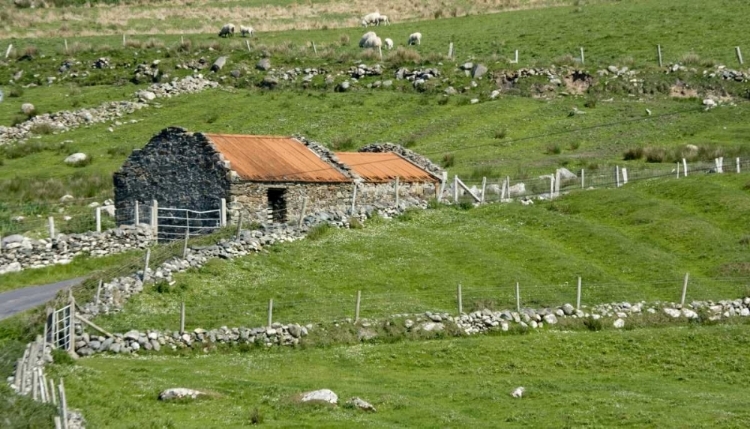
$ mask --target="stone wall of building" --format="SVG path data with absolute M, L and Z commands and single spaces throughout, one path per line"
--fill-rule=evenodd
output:
M 118 213 L 132 213 L 136 199 L 142 204 L 149 204 L 153 200 L 157 200 L 160 207 L 174 207 L 195 210 L 210 210 L 219 208 L 221 198 L 227 198 L 233 175 L 229 164 L 206 137 L 199 133 L 190 133 L 181 128 L 169 127 L 153 137 L 143 149 L 135 150 L 120 169 L 114 175 L 115 205 Z

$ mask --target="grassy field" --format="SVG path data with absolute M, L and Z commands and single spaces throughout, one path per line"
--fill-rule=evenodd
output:
M 571 194 L 556 201 L 524 206 L 517 204 L 490 205 L 468 211 L 450 207 L 407 214 L 394 221 L 374 221 L 357 230 L 329 230 L 317 238 L 273 247 L 266 253 L 233 260 L 213 260 L 197 271 L 176 275 L 176 285 L 152 287 L 130 300 L 123 313 L 96 319 L 105 329 L 118 332 L 133 329 L 174 329 L 179 323 L 179 302 L 186 302 L 188 327 L 251 326 L 264 325 L 268 299 L 274 298 L 274 320 L 305 323 L 352 317 L 356 290 L 363 290 L 362 317 L 381 318 L 392 314 L 441 310 L 456 312 L 456 284 L 462 284 L 465 309 L 514 307 L 514 285 L 519 281 L 524 306 L 558 305 L 575 300 L 576 277 L 583 276 L 585 305 L 626 300 L 679 300 L 684 273 L 691 272 L 688 299 L 721 299 L 743 296 L 750 286 L 750 272 L 746 261 L 750 199 L 746 176 L 711 176 L 647 181 L 617 189 L 590 190 Z
M 72 366 L 54 366 L 51 376 L 65 378 L 69 403 L 83 408 L 92 427 L 131 428 L 205 427 L 209 426 L 248 427 L 255 409 L 266 427 L 490 427 L 657 427 L 662 428 L 743 427 L 750 416 L 746 407 L 749 377 L 745 369 L 750 362 L 745 350 L 750 341 L 750 332 L 742 326 L 683 327 L 601 332 L 553 332 L 384 344 L 369 344 L 300 350 L 279 349 L 204 355 L 120 357 L 103 356 L 82 360 Z M 351 408 L 300 404 L 296 399 L 301 392 L 323 388 L 335 390 L 342 402 L 355 395 L 371 402 L 379 410 L 371 415 Z M 215 396 L 195 403 L 161 404 L 156 398 L 161 390 L 178 386 L 207 390 Z M 526 396 L 519 401 L 508 394 L 518 386 L 526 387 Z

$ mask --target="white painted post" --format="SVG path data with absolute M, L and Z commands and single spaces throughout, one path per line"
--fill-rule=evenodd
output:
M 627 169 L 623 167 L 622 170 L 622 174 L 623 184 L 627 184 L 628 182 L 628 176 Z
M 680 162 L 677 162 L 676 174 L 677 176 L 675 177 L 679 178 L 680 176 Z
M 53 379 L 49 379 L 49 390 L 48 390 L 50 398 L 50 402 L 54 405 L 57 405 L 57 397 L 55 393 L 55 388 L 54 381 Z
M 457 297 L 458 311 L 458 315 L 459 315 L 463 314 L 462 301 L 462 288 L 461 284 L 458 284 L 457 289 Z
M 142 281 L 145 282 L 147 278 L 147 272 L 149 267 L 149 263 L 151 250 L 152 249 L 148 248 L 145 257 Z
M 582 281 L 580 276 L 578 277 L 577 288 L 577 289 L 576 310 L 580 310 L 581 302 Z
M 454 203 L 456 203 L 457 204 L 459 199 L 458 180 L 459 180 L 457 175 L 455 175 L 454 178 L 453 190 L 454 192 Z
M 581 64 L 583 65 L 585 63 L 584 52 L 584 48 L 582 47 L 580 47 L 580 52 Z
M 441 181 L 439 193 L 437 197 L 438 202 L 442 202 L 443 193 L 444 193 L 448 178 L 448 173 L 444 170 L 441 175 Z
M 507 180 L 504 179 L 502 185 L 500 198 L 501 202 L 506 199 L 506 192 Z
M 54 218 L 51 216 L 49 217 L 48 218 L 48 223 L 49 235 L 51 239 L 54 239 L 56 235 L 55 232 Z
M 448 56 L 449 58 L 453 58 L 453 42 L 451 42 L 449 43 Z
M 249 44 L 249 40 L 246 40 L 246 46 L 248 50 L 248 52 L 252 52 L 251 48 Z
M 718 163 L 717 167 L 718 173 L 722 173 L 723 175 L 723 157 L 719 157 L 718 159 Z
M 158 242 L 158 204 L 157 200 L 152 200 L 151 214 L 152 232 L 155 242 L 159 243 Z
M 102 228 L 101 227 L 101 207 L 96 207 L 95 212 L 96 228 L 96 232 L 100 233 Z
M 581 189 L 585 189 L 585 170 L 583 169 L 581 169 Z
M 64 45 L 65 51 L 67 54 L 68 50 L 68 46 L 67 39 L 64 39 Z
M 100 297 L 101 289 L 103 284 L 103 280 L 101 278 L 98 284 L 96 295 L 96 299 L 95 301 L 98 306 L 100 303 Z
M 555 175 L 555 197 L 559 197 L 560 191 L 560 184 L 561 180 L 560 171 L 561 170 L 557 169 Z
M 220 223 L 221 227 L 226 227 L 227 225 L 227 207 L 226 200 L 225 198 L 221 198 L 220 203 Z
M 554 192 L 555 178 L 553 174 L 550 178 L 550 200 L 554 198 Z
M 185 330 L 185 303 L 184 300 L 181 304 L 180 315 L 180 334 L 184 334 Z
M 661 47 L 662 46 L 658 45 L 657 46 L 658 61 L 659 67 L 662 67 L 663 65 L 662 58 L 662 54 Z
M 67 404 L 65 392 L 63 379 L 61 377 L 59 387 L 58 385 L 59 391 L 60 417 L 62 422 L 62 429 L 68 429 L 67 414 Z
M 54 416 L 54 419 L 55 429 L 62 429 L 62 425 L 60 416 Z
M 521 313 L 520 312 L 521 310 L 520 297 L 520 286 L 518 282 L 516 284 L 516 302 L 517 312 Z
M 686 160 L 685 158 L 682 159 L 683 165 L 683 171 L 684 177 L 687 177 L 688 173 L 688 170 Z
M 7 59 L 8 58 L 10 53 L 12 50 L 13 45 L 11 44 L 10 43 L 6 51 L 5 55 L 5 59 Z
M 620 170 L 619 166 L 616 166 L 615 169 L 616 183 L 616 187 L 620 188 Z
M 312 46 L 315 54 L 317 55 L 317 51 L 316 47 L 315 42 L 312 42 Z
M 736 159 L 736 169 L 737 173 L 740 173 L 741 171 L 741 166 L 740 159 L 738 156 Z
M 517 50 L 515 50 L 515 58 L 511 63 L 517 64 L 519 61 L 519 51 Z
M 139 212 L 139 203 L 136 199 L 134 209 L 134 223 L 136 226 L 140 223 Z
M 298 224 L 298 228 L 301 228 L 305 217 L 308 198 L 304 197 L 301 211 Z
M 268 325 L 266 325 L 270 327 L 272 325 L 273 305 L 273 300 L 272 297 L 269 301 L 268 312 L 268 320 L 267 318 Z
M 351 210 L 352 214 L 354 214 L 356 206 L 357 189 L 357 185 L 355 182 L 353 185 L 353 189 L 351 206 Z
M 510 190 L 510 180 L 509 176 L 506 176 L 506 196 L 509 200 L 512 196 Z
M 182 258 L 185 259 L 187 258 L 188 245 L 189 239 L 189 228 L 186 228 L 184 241 L 183 248 L 183 254 Z
M 688 284 L 689 277 L 689 273 L 686 273 L 684 278 L 684 282 L 682 291 L 681 302 L 681 308 L 683 308 L 685 304 L 686 295 Z
M 736 55 L 740 65 L 743 65 L 743 59 L 740 47 L 738 46 L 735 47 Z
M 126 44 L 126 35 L 127 34 L 123 33 L 122 38 L 122 45 L 125 46 Z
M 357 292 L 355 310 L 355 323 L 359 321 L 360 313 L 361 296 L 361 292 L 359 289 Z
M 399 177 L 397 176 L 395 180 L 395 205 L 397 209 L 399 206 Z
M 485 201 L 485 195 L 487 178 L 485 177 L 483 177 L 482 184 L 482 191 L 480 204 L 483 204 Z

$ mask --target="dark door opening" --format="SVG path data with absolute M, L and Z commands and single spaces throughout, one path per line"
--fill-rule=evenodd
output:
M 269 219 L 276 223 L 281 223 L 286 222 L 287 209 L 286 204 L 286 189 L 274 188 L 269 188 L 267 194 L 268 199 Z

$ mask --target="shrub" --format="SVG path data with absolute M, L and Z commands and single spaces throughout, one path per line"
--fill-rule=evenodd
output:
M 348 46 L 350 42 L 350 36 L 347 34 L 341 34 L 339 38 L 340 45 L 343 46 Z
M 649 147 L 644 150 L 644 155 L 646 159 L 646 162 L 653 163 L 660 163 L 664 161 L 666 154 L 664 149 L 658 148 Z
M 644 149 L 640 147 L 636 147 L 638 148 L 633 148 L 629 149 L 625 152 L 623 156 L 623 160 L 627 161 L 632 160 L 638 160 L 643 158 L 644 154 Z
M 507 129 L 503 128 L 504 129 L 497 130 L 495 131 L 494 138 L 497 139 L 504 139 L 507 135 Z
M 21 97 L 24 93 L 24 92 L 23 88 L 19 87 L 12 87 L 8 93 L 8 97 L 15 98 Z
M 385 60 L 390 66 L 395 67 L 400 66 L 406 64 L 417 64 L 421 63 L 421 55 L 417 51 L 400 46 L 398 48 L 392 51 L 388 55 Z
M 572 150 L 576 150 L 580 148 L 580 142 L 578 141 L 574 141 L 569 144 L 569 149 Z
M 460 202 L 457 207 L 462 210 L 469 210 L 473 208 L 474 206 L 472 202 L 466 201 L 462 201 L 464 202 Z
M 447 96 L 443 96 L 439 98 L 438 97 L 437 104 L 442 106 L 444 105 L 447 105 L 449 101 L 449 99 Z
M 601 320 L 592 318 L 591 316 L 585 319 L 584 319 L 583 323 L 586 328 L 591 331 L 600 331 L 602 328 L 602 324 Z
M 320 239 L 324 237 L 330 233 L 332 229 L 331 225 L 327 223 L 324 223 L 311 228 L 308 232 L 306 237 L 311 240 L 316 240 Z
M 585 107 L 588 108 L 595 108 L 597 104 L 597 99 L 592 97 L 593 98 L 589 98 L 584 104 Z
M 48 123 L 38 123 L 33 125 L 30 129 L 31 133 L 38 135 L 46 135 L 51 134 L 54 132 L 54 128 Z
M 559 144 L 555 143 L 548 145 L 545 150 L 545 153 L 550 155 L 553 154 L 560 154 L 561 152 L 561 148 Z
M 263 414 L 261 413 L 257 407 L 255 407 L 251 413 L 250 418 L 250 423 L 253 425 L 262 424 L 264 419 Z
M 455 162 L 455 157 L 453 153 L 445 153 L 442 159 L 442 165 L 444 168 L 448 168 L 454 166 Z

